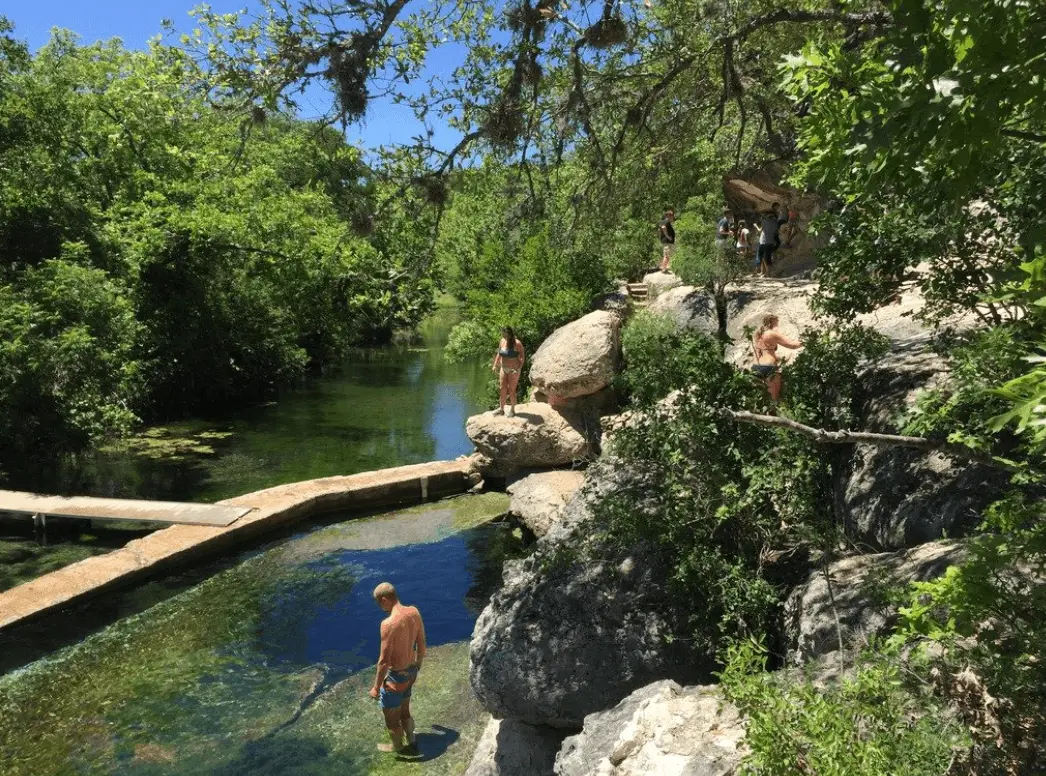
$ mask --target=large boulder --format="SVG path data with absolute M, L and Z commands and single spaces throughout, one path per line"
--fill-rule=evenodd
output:
M 511 484 L 507 489 L 511 497 L 510 512 L 515 515 L 538 537 L 544 536 L 559 518 L 566 504 L 585 480 L 585 473 L 580 471 L 552 471 L 530 474 Z
M 506 562 L 502 586 L 477 621 L 471 644 L 471 685 L 479 700 L 494 716 L 513 718 L 531 724 L 579 730 L 586 715 L 611 706 L 636 688 L 664 677 L 683 682 L 709 681 L 712 668 L 691 645 L 669 637 L 682 635 L 686 616 L 664 588 L 671 573 L 656 553 L 641 545 L 622 552 L 605 546 L 592 526 L 592 504 L 624 484 L 630 472 L 611 461 L 602 460 L 590 471 L 585 483 L 528 559 Z
M 625 318 L 632 313 L 632 300 L 629 294 L 627 285 L 623 285 L 615 291 L 598 295 L 594 297 L 590 305 L 590 311 L 604 311 L 612 313 L 621 318 Z
M 660 681 L 635 691 L 613 708 L 587 716 L 582 732 L 565 740 L 555 763 L 555 776 L 734 776 L 746 751 L 743 742 L 745 730 L 737 708 L 724 700 L 714 686 L 681 687 L 673 681 Z
M 693 286 L 683 285 L 668 290 L 657 296 L 647 307 L 649 311 L 669 317 L 679 330 L 686 329 L 700 331 L 713 336 L 718 333 L 718 325 L 714 300 L 708 293 Z
M 1005 472 L 958 460 L 945 455 L 897 447 L 854 446 L 847 463 L 837 468 L 835 478 L 835 510 L 850 540 L 875 551 L 902 549 L 942 538 L 964 536 L 979 524 L 984 509 L 1003 492 L 1009 479 Z M 893 352 L 863 372 L 859 405 L 859 426 L 871 432 L 898 433 L 898 419 L 913 406 L 920 392 L 948 385 L 948 365 L 929 349 L 919 346 Z
M 835 562 L 827 568 L 827 578 L 821 570 L 811 572 L 806 583 L 792 592 L 785 605 L 785 629 L 789 662 L 798 665 L 839 650 L 841 637 L 844 650 L 860 649 L 873 637 L 885 634 L 896 622 L 896 608 L 891 602 L 891 591 L 906 588 L 912 582 L 938 578 L 949 566 L 958 564 L 965 557 L 961 542 L 938 542 L 924 545 L 906 552 L 856 556 Z
M 749 333 L 762 325 L 763 318 L 769 313 L 779 317 L 778 331 L 792 338 L 798 338 L 804 329 L 815 324 L 814 315 L 810 308 L 810 300 L 816 288 L 816 284 L 804 281 L 783 281 L 760 279 L 754 279 L 728 291 L 728 306 L 727 334 L 733 344 L 727 348 L 726 360 L 739 366 L 745 366 L 751 362 L 752 352 Z M 793 352 L 782 349 L 782 356 Z
M 481 737 L 472 760 L 463 776 L 553 776 L 554 762 L 564 736 L 563 731 L 549 728 L 537 727 L 513 720 L 492 719 Z
M 673 273 L 659 271 L 646 274 L 641 281 L 647 286 L 647 295 L 648 299 L 654 299 L 669 290 L 683 285 L 683 282 L 679 276 Z
M 610 312 L 597 310 L 556 330 L 542 344 L 534 355 L 530 371 L 530 379 L 533 386 L 551 399 L 560 400 L 594 394 L 610 385 L 620 363 L 620 317 Z
M 518 404 L 514 418 L 485 413 L 470 417 L 466 425 L 466 433 L 481 455 L 488 457 L 502 468 L 548 468 L 567 465 L 586 459 L 595 453 L 594 442 L 598 442 L 600 430 L 587 424 L 584 418 L 569 411 L 562 412 L 545 403 Z

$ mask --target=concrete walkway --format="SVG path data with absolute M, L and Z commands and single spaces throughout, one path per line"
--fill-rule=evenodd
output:
M 142 521 L 197 525 L 228 526 L 249 512 L 249 508 L 224 505 L 110 498 L 54 496 L 17 491 L 0 490 L 0 512 L 11 512 L 29 515 L 44 515 L 48 517 L 68 517 L 85 519 Z
M 108 554 L 89 558 L 0 593 L 0 631 L 50 611 L 138 582 L 144 577 L 187 565 L 192 561 L 228 550 L 273 529 L 325 512 L 392 507 L 465 492 L 467 488 L 468 458 L 454 461 L 428 463 L 283 485 L 226 500 L 220 504 L 251 509 L 249 513 L 226 527 L 178 525 L 157 531 Z

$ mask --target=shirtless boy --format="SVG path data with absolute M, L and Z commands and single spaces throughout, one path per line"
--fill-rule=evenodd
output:
M 413 686 L 426 653 L 425 633 L 420 613 L 416 607 L 403 605 L 399 600 L 394 585 L 384 581 L 375 588 L 373 595 L 378 606 L 389 615 L 380 625 L 381 645 L 375 681 L 369 695 L 379 701 L 392 744 L 378 744 L 379 751 L 416 754 L 415 724 L 410 712 L 410 700 Z

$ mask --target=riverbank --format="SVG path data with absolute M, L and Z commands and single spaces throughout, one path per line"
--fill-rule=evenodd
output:
M 6 488 L 34 492 L 199 502 L 213 502 L 283 484 L 453 458 L 472 451 L 463 430 L 465 419 L 479 408 L 489 375 L 472 364 L 448 364 L 443 357 L 443 345 L 459 314 L 456 308 L 443 305 L 409 338 L 387 347 L 355 351 L 344 366 L 280 396 L 279 401 L 243 409 L 224 418 L 203 418 L 147 428 L 135 436 L 51 467 L 38 466 L 22 473 L 9 473 Z M 85 558 L 105 554 L 156 529 L 157 525 L 95 522 L 87 529 L 55 521 L 49 528 L 49 547 L 36 546 L 28 521 L 0 521 L 0 591 Z

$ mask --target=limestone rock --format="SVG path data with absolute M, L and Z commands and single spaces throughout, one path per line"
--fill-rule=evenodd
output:
M 483 733 L 471 762 L 463 776 L 553 776 L 554 761 L 563 739 L 563 732 L 553 729 L 533 726 L 513 720 L 492 719 Z
M 631 472 L 604 459 L 590 469 L 586 481 L 528 559 L 506 562 L 502 586 L 477 621 L 471 644 L 470 682 L 483 706 L 497 717 L 511 717 L 529 724 L 579 729 L 586 715 L 614 704 L 633 690 L 656 679 L 670 678 L 685 682 L 709 679 L 712 666 L 700 660 L 699 651 L 677 639 L 670 644 L 666 637 L 681 634 L 685 616 L 664 589 L 670 575 L 657 553 L 638 545 L 625 553 L 602 546 L 591 526 L 591 505 L 625 483 Z
M 678 329 L 688 329 L 700 331 L 714 336 L 719 332 L 714 301 L 711 295 L 693 286 L 681 285 L 663 292 L 647 306 L 647 310 L 664 315 L 672 319 Z
M 746 367 L 751 363 L 752 351 L 748 331 L 754 331 L 761 325 L 765 315 L 773 314 L 779 317 L 778 331 L 789 337 L 798 338 L 803 329 L 814 324 L 814 317 L 809 304 L 810 298 L 816 289 L 816 284 L 802 281 L 790 281 L 786 283 L 774 280 L 754 279 L 728 292 L 728 311 L 727 334 L 734 344 L 727 348 L 726 359 L 736 365 Z M 783 356 L 793 352 L 782 349 Z
M 604 311 L 612 313 L 621 318 L 627 317 L 632 312 L 632 301 L 626 286 L 624 286 L 615 291 L 599 295 L 593 299 L 590 308 L 593 311 Z
M 544 536 L 558 518 L 565 505 L 581 485 L 585 477 L 584 471 L 552 471 L 531 474 L 511 484 L 507 490 L 511 497 L 510 512 L 518 516 L 527 527 L 538 537 Z
M 817 195 L 796 190 L 781 184 L 787 171 L 780 163 L 772 163 L 761 168 L 727 176 L 724 181 L 724 195 L 733 212 L 734 217 L 746 220 L 749 224 L 758 223 L 759 214 L 776 203 L 781 204 L 782 214 L 794 213 L 793 221 L 781 228 L 782 245 L 774 254 L 774 275 L 791 275 L 811 269 L 814 265 L 814 252 L 824 243 L 824 239 L 815 237 L 810 233 L 809 224 L 824 208 L 824 203 Z
M 620 355 L 620 317 L 607 311 L 595 311 L 558 329 L 545 340 L 534 355 L 530 371 L 530 380 L 535 388 L 552 397 L 567 399 L 593 394 L 609 386 L 619 365 Z
M 872 636 L 884 634 L 895 623 L 896 611 L 886 600 L 890 588 L 905 587 L 912 581 L 924 581 L 941 576 L 948 566 L 958 564 L 964 555 L 961 542 L 935 542 L 904 552 L 857 556 L 837 561 L 827 568 L 832 583 L 831 596 L 823 573 L 819 570 L 813 571 L 806 582 L 790 595 L 785 608 L 785 626 L 789 662 L 799 665 L 839 649 L 839 640 L 836 624 L 837 615 L 845 649 L 859 648 Z
M 1004 491 L 1008 478 L 1005 473 L 938 454 L 900 448 L 854 446 L 846 465 L 837 467 L 835 482 L 835 508 L 849 538 L 868 548 L 887 550 L 902 549 L 942 538 L 963 536 L 979 524 L 983 510 Z M 861 379 L 862 395 L 858 417 L 862 427 L 875 432 L 898 433 L 897 418 L 913 405 L 920 391 L 947 384 L 947 363 L 927 349 L 915 347 L 891 354 L 866 370 Z
M 673 273 L 668 273 L 657 271 L 645 275 L 642 281 L 647 287 L 647 293 L 648 299 L 653 299 L 670 289 L 682 286 L 683 282 L 679 276 Z
M 466 425 L 466 433 L 481 455 L 486 456 L 502 467 L 521 468 L 545 468 L 568 465 L 594 454 L 594 447 L 590 440 L 598 439 L 598 428 L 586 428 L 584 420 L 572 413 L 562 413 L 549 405 L 541 403 L 517 404 L 515 417 L 497 416 L 487 413 L 470 417 Z
M 723 700 L 714 686 L 681 687 L 673 681 L 660 681 L 635 691 L 613 708 L 587 716 L 582 732 L 566 739 L 556 759 L 555 776 L 734 776 L 746 751 L 743 744 L 744 726 L 736 708 Z

